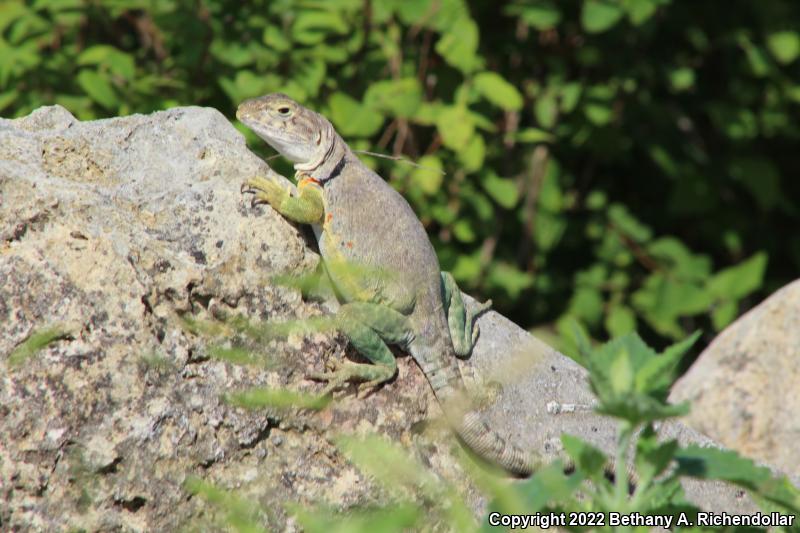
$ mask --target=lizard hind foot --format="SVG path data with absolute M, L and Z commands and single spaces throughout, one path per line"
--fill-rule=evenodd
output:
M 326 396 L 339 389 L 346 387 L 350 383 L 359 382 L 357 395 L 360 398 L 366 395 L 377 386 L 392 378 L 395 372 L 393 368 L 377 365 L 352 363 L 348 361 L 341 365 L 337 365 L 332 371 L 308 374 L 307 378 L 319 381 L 327 381 L 328 385 L 321 391 L 320 396 Z

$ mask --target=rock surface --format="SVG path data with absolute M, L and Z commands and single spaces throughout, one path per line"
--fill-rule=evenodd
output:
M 693 366 L 673 387 L 671 400 L 676 401 L 691 400 L 693 409 L 686 419 L 688 423 L 722 444 L 756 460 L 767 462 L 788 473 L 800 475 L 800 358 L 800 279 L 779 290 L 724 330 L 701 355 Z
M 398 378 L 363 400 L 349 394 L 320 412 L 290 408 L 243 410 L 222 400 L 225 394 L 255 385 L 313 392 L 321 387 L 303 376 L 345 356 L 345 343 L 334 334 L 321 332 L 262 343 L 255 364 L 237 365 L 213 357 L 215 345 L 186 321 L 240 316 L 271 322 L 326 314 L 335 303 L 304 302 L 296 290 L 272 284 L 274 275 L 310 271 L 319 260 L 299 231 L 267 207 L 251 208 L 238 189 L 244 178 L 272 171 L 246 148 L 244 139 L 217 110 L 181 107 L 155 114 L 81 123 L 61 107 L 48 107 L 16 121 L 0 120 L 0 399 L 0 530 L 172 531 L 183 527 L 207 529 L 218 519 L 212 506 L 183 489 L 187 476 L 197 476 L 260 502 L 265 526 L 270 530 L 296 529 L 285 502 L 338 508 L 379 501 L 383 492 L 340 454 L 331 437 L 340 434 L 382 433 L 407 448 L 436 475 L 455 483 L 476 509 L 482 502 L 451 451 L 457 448 L 448 431 L 427 422 L 439 412 L 422 374 L 410 358 L 400 357 Z M 584 437 L 609 450 L 615 427 L 588 410 L 592 400 L 580 367 L 493 312 L 481 318 L 482 337 L 470 362 L 481 381 L 490 382 L 503 367 L 516 376 L 488 412 L 498 429 L 528 446 L 556 453 L 561 430 Z M 754 510 L 752 504 L 737 491 L 720 484 L 689 484 L 685 489 L 700 506 L 713 510 Z M 32 333 L 57 328 L 60 338 L 21 362 L 17 349 Z M 684 440 L 704 441 L 703 437 L 678 424 L 669 429 Z M 246 343 L 230 329 L 221 338 Z M 522 354 L 524 372 L 516 368 L 515 355 Z

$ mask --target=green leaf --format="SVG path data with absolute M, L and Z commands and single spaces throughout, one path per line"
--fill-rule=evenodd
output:
M 678 451 L 675 455 L 679 465 L 678 474 L 691 476 L 702 479 L 713 479 L 726 481 L 754 491 L 761 496 L 772 502 L 780 505 L 795 513 L 800 512 L 800 491 L 785 476 L 775 477 L 768 468 L 756 465 L 752 460 L 743 457 L 733 451 L 710 447 L 701 447 L 697 445 L 691 445 L 686 448 Z
M 705 255 L 695 255 L 680 241 L 674 237 L 664 236 L 651 242 L 647 247 L 647 252 L 664 268 L 672 275 L 684 281 L 705 281 L 711 273 L 711 259 Z
M 77 78 L 77 82 L 83 89 L 93 100 L 109 110 L 114 110 L 118 105 L 118 99 L 111 85 L 108 80 L 93 70 L 84 69 L 79 72 Z
M 519 199 L 519 195 L 517 186 L 512 180 L 505 178 L 501 178 L 492 172 L 488 172 L 484 176 L 481 181 L 482 186 L 486 191 L 498 204 L 507 209 L 511 209 L 516 206 Z
M 619 231 L 637 242 L 643 242 L 651 239 L 652 231 L 648 227 L 640 223 L 629 211 L 626 207 L 620 204 L 612 204 L 608 210 L 608 216 L 609 220 Z
M 736 300 L 731 300 L 717 304 L 714 308 L 711 315 L 713 327 L 717 331 L 721 331 L 736 318 L 738 311 L 738 306 Z
M 770 210 L 779 204 L 782 198 L 781 185 L 781 176 L 778 169 L 774 163 L 765 157 L 755 156 L 734 156 L 729 166 L 729 171 L 732 177 L 748 189 L 762 210 Z
M 0 113 L 9 106 L 14 103 L 17 98 L 18 98 L 19 94 L 16 90 L 8 90 L 10 91 L 0 92 Z
M 479 40 L 479 31 L 475 22 L 466 17 L 462 17 L 454 24 L 452 28 L 439 39 L 435 46 L 436 52 L 449 64 L 466 74 L 472 72 L 479 66 L 480 62 L 476 54 Z
M 552 250 L 560 241 L 563 236 L 568 224 L 566 217 L 540 208 L 535 215 L 534 239 L 539 248 L 544 251 Z
M 506 7 L 506 14 L 519 16 L 524 22 L 538 30 L 542 31 L 550 29 L 556 26 L 561 21 L 561 14 L 552 0 L 531 0 L 523 4 L 516 4 Z
M 637 451 L 635 460 L 637 473 L 641 479 L 650 480 L 654 478 L 666 470 L 674 460 L 674 457 L 679 445 L 676 440 L 670 440 L 660 443 L 657 434 L 649 424 L 641 433 L 636 445 Z
M 55 341 L 68 337 L 69 333 L 61 328 L 57 327 L 52 327 L 35 331 L 12 351 L 7 360 L 9 368 L 17 368 L 40 351 Z
M 781 31 L 770 34 L 767 38 L 767 47 L 778 62 L 782 64 L 788 64 L 793 62 L 800 54 L 800 37 L 797 32 L 791 31 Z
M 603 299 L 599 290 L 593 287 L 577 286 L 570 299 L 568 310 L 569 314 L 576 316 L 591 325 L 593 325 L 599 321 L 602 315 L 603 309 Z
M 751 43 L 745 45 L 745 50 L 747 59 L 752 70 L 753 75 L 759 78 L 765 77 L 769 73 L 770 67 L 768 59 L 765 52 L 762 48 Z
M 582 91 L 582 87 L 580 83 L 576 82 L 571 82 L 563 85 L 560 89 L 560 108 L 563 113 L 569 113 L 575 108 L 580 98 Z
M 409 77 L 395 80 L 385 80 L 372 83 L 368 88 L 364 97 L 364 105 L 394 116 L 407 118 L 413 116 L 417 111 L 422 101 L 422 88 L 416 78 Z
M 269 47 L 269 48 L 279 52 L 285 52 L 291 49 L 291 43 L 290 41 L 279 27 L 274 25 L 269 25 L 265 27 L 262 36 L 263 43 Z
M 345 93 L 335 92 L 329 99 L 328 104 L 331 110 L 330 117 L 340 134 L 346 136 L 358 136 L 367 137 L 376 133 L 384 123 L 384 117 L 375 110 L 365 106 Z
M 445 146 L 457 152 L 465 149 L 474 133 L 474 123 L 471 116 L 464 107 L 458 106 L 450 106 L 441 110 L 436 118 L 437 129 L 442 138 L 442 141 Z
M 95 45 L 86 49 L 77 57 L 77 65 L 102 65 L 111 71 L 127 80 L 133 79 L 135 72 L 135 62 L 133 56 L 127 53 L 123 52 L 112 46 L 104 45 Z
M 479 93 L 490 102 L 499 107 L 506 110 L 516 111 L 522 108 L 523 100 L 521 93 L 511 84 L 498 74 L 494 72 L 486 71 L 478 74 L 474 77 L 473 82 Z
M 608 124 L 613 117 L 613 110 L 610 104 L 592 102 L 588 102 L 584 107 L 584 113 L 589 121 L 598 126 L 602 126 Z
M 522 143 L 537 143 L 552 142 L 554 138 L 552 134 L 543 130 L 535 128 L 525 128 L 519 131 L 518 131 L 515 137 L 516 141 Z
M 694 85 L 695 79 L 694 71 L 686 66 L 672 70 L 669 74 L 669 79 L 671 87 L 676 93 L 690 89 Z
M 482 269 L 482 263 L 478 253 L 471 255 L 462 255 L 458 256 L 456 263 L 451 270 L 453 277 L 460 283 L 470 283 L 476 280 Z
M 575 463 L 575 467 L 581 471 L 588 477 L 592 479 L 598 479 L 603 477 L 605 467 L 608 462 L 608 457 L 599 449 L 584 441 L 577 437 L 565 433 L 560 437 L 565 450 Z
M 503 262 L 495 262 L 491 268 L 487 277 L 487 283 L 491 286 L 500 288 L 512 299 L 517 299 L 523 290 L 525 290 L 533 286 L 533 275 L 529 272 L 522 271 L 510 264 Z
M 543 128 L 548 129 L 552 128 L 555 124 L 557 116 L 558 108 L 555 96 L 550 92 L 548 91 L 539 96 L 534 103 L 534 111 L 537 121 Z
M 415 168 L 410 177 L 412 183 L 423 191 L 423 193 L 429 196 L 434 194 L 439 191 L 444 178 L 443 171 L 443 165 L 439 157 L 432 155 L 425 155 L 416 162 L 420 166 Z
M 628 14 L 629 19 L 634 26 L 639 26 L 651 18 L 656 11 L 658 6 L 658 0 L 623 0 L 623 3 Z
M 629 307 L 622 305 L 613 305 L 610 309 L 606 317 L 605 323 L 605 327 L 611 337 L 616 337 L 635 331 L 636 323 L 635 315 Z
M 762 286 L 764 273 L 766 269 L 768 257 L 765 252 L 760 252 L 737 265 L 718 271 L 708 282 L 708 289 L 711 294 L 723 300 L 738 299 L 743 297 L 758 289 Z
M 474 172 L 481 169 L 484 161 L 486 148 L 483 136 L 479 134 L 473 135 L 465 149 L 458 152 L 458 157 L 463 166 L 465 171 L 470 172 Z
M 583 5 L 581 16 L 581 23 L 585 31 L 589 33 L 601 33 L 613 27 L 620 19 L 624 13 L 618 3 L 611 0 L 586 0 Z
M 295 41 L 307 45 L 318 44 L 325 40 L 328 35 L 343 35 L 347 33 L 350 28 L 340 13 L 333 11 L 311 10 L 303 10 L 297 15 L 292 26 L 292 35 Z
M 522 482 L 517 488 L 518 492 L 524 497 L 525 504 L 524 513 L 534 513 L 543 509 L 550 503 L 569 501 L 570 496 L 581 486 L 583 479 L 581 475 L 572 475 L 568 476 L 564 474 L 564 466 L 559 460 L 538 470 L 531 478 Z
M 301 393 L 287 389 L 279 389 L 263 387 L 247 389 L 241 392 L 227 393 L 223 398 L 225 402 L 232 405 L 249 409 L 278 408 L 295 408 L 319 410 L 325 407 L 330 401 L 329 397 Z
M 468 243 L 474 242 L 476 238 L 475 230 L 474 230 L 470 221 L 466 219 L 460 219 L 453 225 L 453 233 L 456 239 L 461 242 Z

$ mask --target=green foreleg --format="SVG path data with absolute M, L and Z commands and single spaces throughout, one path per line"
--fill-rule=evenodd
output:
M 310 185 L 301 183 L 297 195 L 293 196 L 291 187 L 285 187 L 273 180 L 262 177 L 257 177 L 247 180 L 244 184 L 245 190 L 255 193 L 254 202 L 266 202 L 283 216 L 295 222 L 309 224 L 321 224 L 324 216 L 324 208 L 321 191 L 318 186 Z

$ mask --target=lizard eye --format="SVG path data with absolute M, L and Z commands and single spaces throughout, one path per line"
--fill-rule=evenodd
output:
M 285 106 L 278 108 L 278 113 L 282 115 L 283 116 L 289 116 L 291 112 L 291 110 L 289 107 Z

